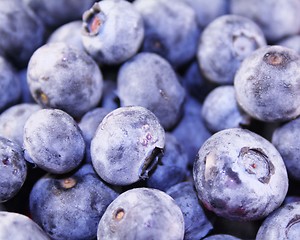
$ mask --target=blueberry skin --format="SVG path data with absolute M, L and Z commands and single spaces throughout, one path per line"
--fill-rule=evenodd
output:
M 185 225 L 185 231 L 184 240 L 196 240 L 201 239 L 207 235 L 213 228 L 211 221 L 207 217 L 202 207 L 199 202 L 196 191 L 192 182 L 183 182 L 175 185 L 168 189 L 166 192 L 168 194 L 172 197 L 180 208 L 183 213 Z
M 75 118 L 79 118 L 88 111 L 97 106 L 102 95 L 103 81 L 101 70 L 93 59 L 86 53 L 76 48 L 68 46 L 66 43 L 58 42 L 44 45 L 35 51 L 29 61 L 27 75 L 27 80 L 31 93 L 38 104 L 44 107 L 57 108 L 62 110 L 68 113 Z
M 220 17 L 219 17 L 209 24 L 204 30 L 200 38 L 197 55 L 199 65 L 204 76 L 211 81 L 218 84 L 232 84 L 235 74 L 243 60 L 255 50 L 267 44 L 263 33 L 256 23 L 251 20 L 241 16 L 233 15 L 225 15 Z
M 181 111 L 185 96 L 185 92 L 179 81 L 173 68 L 166 60 L 157 54 L 153 53 L 139 53 L 130 60 L 123 64 L 119 70 L 117 78 L 117 92 L 122 106 L 138 105 L 146 108 L 153 112 L 158 118 L 164 128 L 168 130 L 174 127 L 180 118 L 182 113 Z
M 178 183 L 182 182 L 186 179 L 189 174 L 188 169 L 188 159 L 186 153 L 179 143 L 175 136 L 170 133 L 165 133 L 165 146 L 164 151 L 159 163 L 154 170 L 147 180 L 147 187 L 154 188 L 165 191 L 174 185 Z
M 17 73 L 18 75 L 18 77 L 21 83 L 21 103 L 36 103 L 34 99 L 31 94 L 27 81 L 27 67 L 22 69 Z
M 16 195 L 24 184 L 27 174 L 27 169 L 26 162 L 23 155 L 23 150 L 18 144 L 0 136 L 0 196 L 0 202 L 4 202 L 10 199 Z
M 238 240 L 241 238 L 237 238 L 237 237 L 226 234 L 216 234 L 214 235 L 213 235 L 203 238 L 203 240 Z
M 23 144 L 23 132 L 24 126 L 29 117 L 35 112 L 41 109 L 41 108 L 38 104 L 30 103 L 20 103 L 22 104 L 17 104 L 9 108 L 3 112 L 0 116 L 0 136 L 4 137 L 19 144 L 22 148 Z
M 103 119 L 110 111 L 104 108 L 99 107 L 89 111 L 83 116 L 78 124 L 78 125 L 82 132 L 82 135 L 85 141 L 86 150 L 85 153 L 85 161 L 89 163 L 91 163 L 91 156 L 90 149 L 91 141 L 94 136 L 97 129 L 97 128 Z M 1 114 L 0 117 L 1 119 Z
M 220 86 L 211 91 L 204 100 L 202 110 L 202 116 L 208 129 L 213 133 L 226 129 L 230 128 L 239 127 L 244 127 L 250 124 L 251 119 L 249 115 L 244 112 L 238 105 L 235 95 L 235 91 L 234 86 L 229 85 L 227 86 Z
M 160 190 L 148 188 L 134 188 L 119 195 L 107 208 L 100 221 L 98 226 L 97 239 L 110 240 L 125 239 L 123 240 L 144 239 L 148 239 L 167 240 L 165 239 L 180 240 L 184 238 L 184 220 L 183 215 L 180 209 L 173 199 L 168 195 Z
M 25 215 L 13 212 L 9 212 L 1 211 L 0 214 L 0 239 L 4 239 L 25 240 L 51 240 L 48 236 L 35 222 Z
M 270 239 L 280 239 L 284 240 L 293 239 L 298 239 L 300 234 L 299 227 L 299 220 L 300 202 L 296 202 L 288 204 L 282 206 L 272 213 L 264 220 L 257 233 L 256 238 L 257 240 Z
M 256 50 L 244 60 L 236 74 L 234 80 L 234 85 L 236 92 L 236 98 L 242 109 L 252 117 L 265 122 L 275 122 L 286 121 L 297 117 L 300 113 L 300 96 L 298 79 L 300 75 L 300 57 L 294 50 L 280 46 L 267 46 Z
M 111 184 L 118 185 L 128 185 L 136 182 L 142 179 L 148 178 L 148 174 L 157 163 L 165 144 L 165 131 L 154 114 L 145 108 L 138 106 L 121 107 L 113 111 L 106 115 L 98 127 L 91 143 L 91 151 L 92 163 L 96 171 L 102 179 Z
M 140 13 L 135 9 L 131 3 L 123 0 L 103 0 L 98 2 L 97 2 L 88 10 L 83 14 L 83 25 L 82 38 L 83 44 L 87 52 L 100 64 L 105 64 L 114 65 L 122 63 L 136 54 L 140 47 L 144 37 L 144 32 L 143 21 Z
M 119 99 L 117 95 L 117 84 L 115 80 L 106 79 L 104 82 L 103 91 L 103 95 L 100 104 L 100 106 L 111 111 L 116 109 L 116 108 L 120 107 L 120 103 Z
M 217 132 L 208 139 L 200 148 L 193 167 L 193 176 L 198 196 L 205 207 L 218 215 L 231 220 L 244 221 L 261 219 L 265 217 L 281 205 L 287 193 L 288 187 L 288 179 L 286 169 L 282 157 L 273 145 L 268 141 L 259 135 L 245 129 L 236 128 L 232 128 Z
M 78 1 L 74 0 L 62 0 L 58 1 L 38 0 L 22 0 L 23 3 L 32 9 L 39 19 L 46 25 L 48 29 L 55 29 L 69 22 L 76 20 L 80 20 L 84 11 L 90 8 L 96 0 L 82 0 Z
M 17 103 L 18 103 L 21 97 L 21 83 L 18 78 L 17 72 L 16 71 L 13 67 L 8 61 L 8 60 L 1 56 L 0 57 L 0 113 L 4 111 L 4 110 Z M 0 5 L 1 7 L 1 2 Z
M 186 63 L 194 57 L 196 53 L 200 31 L 197 25 L 197 21 L 195 11 L 187 4 L 181 1 L 176 1 L 176 2 L 164 0 L 136 0 L 133 4 L 141 14 L 143 18 L 145 33 L 142 49 L 145 52 L 153 52 L 159 54 L 170 62 L 174 68 L 178 68 Z
M 22 1 L 18 0 L 2 0 L 0 3 L 0 13 L 1 17 L 0 32 L 1 39 L 0 40 L 0 51 L 3 55 L 11 60 L 16 66 L 20 67 L 24 67 L 27 65 L 28 61 L 32 54 L 38 47 L 42 45 L 44 41 L 45 29 L 44 25 L 40 20 Z
M 300 118 L 296 118 L 282 125 L 277 127 L 273 133 L 272 138 L 272 142 L 281 155 L 285 163 L 289 176 L 297 180 L 300 180 L 300 168 L 299 163 L 300 159 L 298 150 L 300 147 L 299 139 L 300 125 Z
M 30 212 L 34 221 L 38 223 L 51 238 L 56 240 L 95 239 L 96 237 L 98 224 L 106 208 L 118 195 L 115 191 L 103 182 L 94 171 L 90 164 L 86 164 L 74 173 L 68 175 L 60 176 L 48 174 L 38 180 L 33 187 L 30 193 L 29 204 L 30 202 Z
M 295 51 L 299 54 L 300 54 L 300 35 L 292 35 L 290 36 L 285 38 L 278 42 L 277 41 L 277 45 L 283 46 L 289 48 L 293 49 Z
M 41 109 L 30 116 L 26 122 L 24 128 L 24 147 L 26 155 L 26 159 L 33 162 L 42 169 L 48 172 L 56 174 L 62 174 L 70 171 L 77 167 L 84 157 L 85 143 L 80 129 L 75 121 L 70 115 L 59 109 Z
M 269 42 L 273 43 L 287 36 L 299 33 L 300 25 L 300 15 L 298 14 L 300 10 L 300 2 L 297 0 L 253 0 L 231 0 L 230 7 L 230 12 L 233 14 L 241 15 L 253 20 L 260 26 Z
M 171 132 L 177 139 L 179 143 L 183 147 L 184 151 L 188 154 L 188 161 L 190 166 L 192 166 L 200 146 L 211 136 L 211 132 L 207 128 L 201 115 L 202 105 L 198 101 L 193 98 L 189 96 L 186 100 L 184 104 L 184 112 L 182 118 L 178 124 Z
M 228 14 L 229 10 L 229 5 L 230 5 L 228 0 L 214 0 L 210 1 L 204 0 L 178 0 L 184 2 L 194 9 L 195 10 L 198 26 L 202 29 L 206 27 L 209 23 L 218 17 L 222 15 Z
M 75 47 L 83 51 L 85 51 L 85 49 L 82 42 L 82 38 L 81 34 L 82 26 L 83 22 L 80 20 L 75 20 L 62 25 L 54 30 L 51 34 L 47 40 L 47 43 L 58 42 L 65 42 L 67 45 Z

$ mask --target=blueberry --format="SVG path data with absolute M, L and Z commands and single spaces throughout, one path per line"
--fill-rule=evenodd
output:
M 41 108 L 38 104 L 28 103 L 20 103 L 22 104 L 17 104 L 9 108 L 3 112 L 0 116 L 0 136 L 4 137 L 19 144 L 22 148 L 23 144 L 23 131 L 25 123 L 27 120 L 31 115 L 33 113 L 41 109 Z
M 76 20 L 67 23 L 57 28 L 52 32 L 47 41 L 47 43 L 58 42 L 64 42 L 70 46 L 72 46 L 78 48 L 83 51 L 85 51 L 82 41 L 81 31 L 83 22 L 80 20 Z
M 43 23 L 36 16 L 22 1 L 18 0 L 0 0 L 0 14 L 1 16 L 0 33 L 1 38 L 0 43 L 0 52 L 5 56 L 13 61 L 16 66 L 20 67 L 25 67 L 30 57 L 35 50 L 36 49 L 43 44 L 44 39 L 45 29 Z
M 147 180 L 147 186 L 151 188 L 155 188 L 160 190 L 165 191 L 172 186 L 185 180 L 188 174 L 188 159 L 186 153 L 178 141 L 175 136 L 169 133 L 166 133 L 165 138 L 165 146 L 164 151 L 159 163 L 154 170 Z
M 128 185 L 142 179 L 148 178 L 148 174 L 157 163 L 165 144 L 165 133 L 156 116 L 150 111 L 145 108 L 138 106 L 122 107 L 115 110 L 106 115 L 98 127 L 91 143 L 91 154 L 93 166 L 100 177 L 109 183 L 116 185 Z
M 19 79 L 16 71 L 13 67 L 8 61 L 8 60 L 1 56 L 0 57 L 0 113 L 4 111 L 4 110 L 17 103 L 18 103 L 21 97 L 21 83 Z M 1 7 L 1 3 L 0 1 L 0 5 Z
M 198 101 L 191 97 L 188 97 L 184 104 L 184 113 L 182 118 L 179 123 L 171 132 L 177 139 L 179 143 L 188 155 L 188 159 L 189 165 L 193 164 L 195 157 L 199 148 L 211 135 L 210 131 L 207 128 L 201 115 L 202 105 Z
M 42 106 L 45 107 L 57 108 L 65 111 L 76 118 L 80 117 L 88 111 L 97 106 L 101 98 L 103 85 L 102 73 L 95 61 L 85 52 L 73 47 L 68 46 L 66 43 L 59 42 L 46 44 L 36 50 L 31 57 L 28 65 L 27 78 L 28 83 L 31 93 L 36 101 Z
M 234 83 L 236 94 L 236 98 L 240 106 L 252 117 L 262 121 L 269 122 L 284 121 L 292 119 L 296 117 L 300 114 L 300 92 L 298 81 L 300 74 L 300 57 L 296 52 L 288 48 L 280 46 L 267 46 L 256 50 L 244 60 L 235 76 Z
M 290 36 L 285 38 L 278 42 L 277 41 L 277 45 L 283 46 L 289 48 L 293 49 L 295 51 L 299 54 L 300 54 L 300 35 L 292 35 Z
M 214 235 L 213 235 L 203 238 L 203 240 L 238 240 L 241 239 L 234 236 L 226 234 L 216 234 Z
M 218 215 L 233 220 L 245 221 L 261 219 L 265 217 L 281 205 L 287 193 L 288 187 L 288 179 L 286 169 L 282 157 L 273 145 L 268 141 L 259 135 L 246 129 L 234 128 L 218 131 L 208 139 L 200 148 L 194 164 L 193 175 L 198 196 L 206 208 L 212 211 Z
M 20 190 L 24 183 L 27 175 L 27 168 L 22 149 L 19 145 L 5 138 L 0 137 L 0 202 L 4 202 L 10 199 L 16 195 Z
M 300 180 L 300 168 L 299 164 L 300 160 L 299 152 L 300 144 L 299 140 L 300 124 L 300 118 L 296 118 L 282 125 L 277 127 L 273 133 L 272 138 L 272 143 L 277 149 L 280 153 L 285 163 L 288 172 L 291 177 L 297 180 Z
M 175 72 L 171 65 L 162 57 L 154 53 L 139 53 L 120 67 L 117 79 L 117 90 L 122 106 L 138 105 L 146 108 L 153 112 L 158 118 L 165 129 L 170 129 L 175 126 L 181 116 L 182 105 L 183 105 L 185 94 L 184 88 L 180 84 Z
M 235 74 L 241 63 L 250 53 L 259 48 L 266 45 L 266 41 L 260 28 L 251 20 L 241 16 L 233 15 L 225 15 L 214 19 L 204 30 L 200 39 L 197 56 L 200 67 L 204 76 L 211 81 L 218 84 L 232 84 Z
M 171 197 L 165 193 L 159 190 L 147 188 L 136 188 L 126 191 L 120 195 L 109 205 L 99 223 L 97 235 L 98 239 L 108 240 L 125 239 L 174 239 L 179 240 L 184 238 L 184 220 L 183 215 L 179 207 Z
M 31 94 L 27 81 L 27 67 L 22 69 L 18 72 L 18 78 L 20 79 L 21 85 L 21 103 L 36 103 L 34 99 Z
M 0 239 L 4 239 L 25 240 L 51 240 L 48 236 L 33 220 L 26 216 L 22 214 L 13 212 L 7 212 L 1 211 L 0 214 Z
M 56 240 L 60 239 L 65 240 L 70 239 L 95 239 L 97 232 L 97 228 L 99 221 L 107 207 L 118 195 L 115 191 L 103 182 L 94 171 L 90 164 L 85 164 L 74 173 L 62 176 L 48 174 L 37 181 L 30 192 L 30 212 L 34 221 L 38 223 L 51 238 Z
M 256 238 L 257 240 L 272 239 L 280 239 L 284 240 L 293 239 L 298 239 L 300 234 L 299 227 L 299 220 L 300 202 L 296 202 L 284 205 L 269 215 L 263 222 L 257 233 Z
M 120 107 L 120 103 L 119 99 L 117 95 L 117 85 L 115 80 L 106 79 L 104 82 L 103 90 L 103 94 L 100 105 L 102 107 L 111 111 L 116 109 L 116 108 Z
M 142 18 L 138 11 L 134 8 L 132 4 L 123 0 L 104 0 L 97 2 L 88 10 L 83 14 L 83 27 L 82 38 L 83 44 L 88 53 L 99 63 L 104 64 L 120 64 L 136 54 L 139 49 L 144 37 L 144 30 Z
M 85 155 L 85 161 L 89 163 L 91 163 L 91 159 L 90 148 L 91 141 L 94 136 L 98 126 L 106 115 L 110 112 L 110 111 L 104 108 L 96 108 L 92 110 L 91 110 L 84 115 L 81 119 L 78 125 L 82 132 L 83 137 L 85 141 L 86 148 Z M 1 120 L 1 116 L 0 114 L 0 118 Z
M 300 10 L 300 2 L 297 0 L 237 0 L 231 0 L 230 7 L 230 12 L 233 14 L 241 15 L 253 20 L 261 27 L 266 37 L 269 42 L 274 42 L 279 40 L 284 37 L 298 33 L 300 28 L 300 15 L 298 14 Z
M 189 240 L 196 240 L 201 239 L 207 235 L 213 228 L 213 226 L 199 202 L 196 191 L 192 182 L 183 182 L 175 185 L 168 189 L 166 192 L 168 194 L 172 197 L 180 208 L 183 213 L 185 225 L 185 234 L 184 239 Z
M 183 65 L 192 59 L 196 53 L 200 32 L 197 24 L 196 13 L 190 6 L 182 1 L 176 1 L 176 2 L 164 0 L 136 0 L 133 4 L 141 14 L 143 18 L 145 33 L 142 50 L 146 52 L 153 52 L 160 55 L 166 59 L 176 68 Z
M 83 0 L 77 1 L 63 0 L 52 2 L 54 1 L 42 0 L 22 0 L 28 7 L 32 9 L 39 19 L 46 25 L 48 29 L 54 29 L 66 23 L 76 20 L 80 20 L 82 15 L 84 11 L 90 8 L 95 1 L 96 0 Z
M 229 128 L 240 127 L 244 127 L 250 125 L 250 116 L 243 111 L 238 105 L 235 95 L 235 90 L 233 86 L 219 86 L 210 92 L 205 99 L 203 103 L 202 112 L 202 116 L 208 129 L 212 132 L 215 132 Z
M 68 172 L 72 170 L 78 166 L 84 157 L 85 143 L 80 129 L 75 121 L 70 115 L 59 109 L 41 109 L 31 115 L 26 122 L 24 128 L 24 146 L 27 160 L 35 163 L 39 167 L 46 171 L 53 173 L 60 174 Z

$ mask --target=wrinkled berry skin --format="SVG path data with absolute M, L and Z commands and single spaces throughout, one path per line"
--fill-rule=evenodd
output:
M 284 240 L 293 239 L 298 239 L 300 234 L 299 227 L 299 222 L 300 202 L 295 202 L 284 205 L 272 213 L 265 219 L 260 227 L 256 236 L 256 240 L 275 239 L 280 239 Z
M 29 59 L 34 51 L 43 44 L 44 38 L 45 29 L 43 24 L 37 16 L 33 13 L 31 9 L 26 6 L 22 1 L 18 0 L 2 0 L 0 3 L 0 13 L 1 17 L 0 32 L 1 39 L 0 40 L 0 52 L 6 57 L 10 59 L 19 67 L 25 67 Z
M 41 108 L 38 104 L 28 103 L 22 103 L 13 106 L 4 111 L 0 116 L 0 136 L 4 137 L 19 144 L 22 148 L 23 144 L 23 132 L 24 126 L 26 122 L 31 115 L 33 113 L 41 109 Z
M 184 220 L 183 215 L 180 209 L 173 199 L 168 195 L 160 190 L 148 188 L 135 188 L 125 192 L 120 195 L 109 205 L 100 221 L 98 226 L 97 239 L 100 240 L 113 240 L 122 239 L 126 240 L 137 239 L 151 239 L 164 240 L 168 239 L 177 240 L 182 240 L 184 236 Z
M 4 239 L 25 240 L 50 240 L 49 236 L 31 219 L 28 217 L 19 213 L 11 212 L 0 211 L 0 239 Z
M 83 44 L 87 52 L 100 64 L 111 64 L 109 65 L 119 64 L 125 61 L 137 53 L 142 43 L 144 36 L 144 32 L 143 21 L 140 13 L 135 9 L 131 3 L 123 0 L 102 0 L 94 4 L 93 7 L 86 11 L 83 16 L 83 25 L 82 38 Z
M 30 212 L 34 221 L 38 223 L 51 238 L 56 240 L 91 239 L 96 238 L 98 224 L 106 208 L 118 195 L 117 193 L 103 182 L 94 171 L 90 164 L 86 164 L 73 173 L 68 175 L 60 176 L 48 174 L 38 180 L 33 187 L 30 193 Z
M 95 1 L 96 0 L 79 0 L 81 1 L 69 0 L 52 1 L 44 0 L 22 0 L 24 3 L 26 5 L 34 11 L 37 16 L 36 18 L 41 19 L 44 24 L 50 29 L 54 29 L 66 23 L 76 20 L 80 20 L 84 11 L 90 8 Z
M 201 114 L 202 109 L 202 105 L 196 100 L 189 96 L 184 103 L 184 112 L 182 118 L 178 124 L 171 132 L 177 139 L 180 144 L 188 155 L 188 161 L 190 166 L 192 166 L 200 146 L 211 136 L 211 132 L 207 128 Z
M 136 0 L 133 4 L 141 14 L 144 22 L 145 34 L 142 50 L 145 52 L 153 52 L 158 54 L 168 60 L 174 68 L 181 66 L 186 63 L 194 57 L 196 52 L 200 33 L 197 23 L 195 11 L 187 4 L 181 1 L 176 1 L 176 2 L 164 0 Z
M 18 144 L 0 136 L 0 202 L 4 202 L 10 199 L 16 195 L 24 184 L 27 174 L 27 169 L 26 162 L 24 158 L 22 148 Z
M 86 148 L 85 155 L 85 161 L 89 163 L 91 163 L 91 159 L 90 148 L 91 141 L 94 136 L 97 129 L 97 128 L 103 119 L 110 111 L 104 108 L 96 108 L 88 112 L 83 116 L 78 124 L 78 125 L 82 132 L 83 137 L 85 141 Z M 1 115 L 0 118 L 1 120 Z
M 18 76 L 16 71 L 12 66 L 4 57 L 0 56 L 0 113 L 4 111 L 4 110 L 17 103 L 18 103 L 21 98 L 22 93 L 21 90 L 21 83 L 18 78 Z
M 183 213 L 185 224 L 185 234 L 184 239 L 189 240 L 196 240 L 201 239 L 209 233 L 213 228 L 213 226 L 209 219 L 208 219 L 199 202 L 196 191 L 192 182 L 183 182 L 175 185 L 168 189 L 166 193 L 170 195 L 175 201 L 180 208 Z
M 288 181 L 287 172 L 282 158 L 274 146 L 268 141 L 262 137 L 248 130 L 237 128 L 233 128 L 220 131 L 211 136 L 200 148 L 194 164 L 193 175 L 198 196 L 206 208 L 214 212 L 218 215 L 233 220 L 244 221 L 261 219 L 269 214 L 281 205 L 286 195 L 288 188 Z
M 31 57 L 28 65 L 27 78 L 28 83 L 31 93 L 38 104 L 44 107 L 57 108 L 62 110 L 68 113 L 72 116 L 76 118 L 80 117 L 99 103 L 102 94 L 103 82 L 102 74 L 98 66 L 92 58 L 86 53 L 76 48 L 68 46 L 66 43 L 59 42 L 46 44 L 36 50 Z
M 287 36 L 299 33 L 300 27 L 300 17 L 299 13 L 300 9 L 300 2 L 297 0 L 231 0 L 230 7 L 230 11 L 232 14 L 241 15 L 253 20 L 260 26 L 269 42 L 274 42 L 279 40 Z
M 227 86 L 220 86 L 214 89 L 208 94 L 203 103 L 202 112 L 202 116 L 208 129 L 213 133 L 222 130 L 230 128 L 238 127 L 242 127 L 246 126 L 250 124 L 250 116 L 243 111 L 238 105 L 235 95 L 235 90 L 233 86 L 229 85 Z
M 91 143 L 91 151 L 92 163 L 96 171 L 103 180 L 115 185 L 128 185 L 143 179 L 148 178 L 148 173 L 157 163 L 159 157 L 165 144 L 165 132 L 155 115 L 150 111 L 145 108 L 138 106 L 122 107 L 115 110 L 106 115 L 98 127 Z
M 174 136 L 169 133 L 165 133 L 165 146 L 164 150 L 163 155 L 160 160 L 160 162 L 153 171 L 147 180 L 147 187 L 154 188 L 164 191 L 176 184 L 184 181 L 189 174 L 188 169 L 188 161 L 187 154 L 181 146 L 175 136 Z
M 260 28 L 251 20 L 241 16 L 233 15 L 226 15 L 219 17 L 209 24 L 204 30 L 201 36 L 198 48 L 197 56 L 200 67 L 204 76 L 211 81 L 218 84 L 232 84 L 235 74 L 241 63 L 245 58 L 255 50 L 266 45 L 266 41 Z
M 181 111 L 185 96 L 185 92 L 179 81 L 173 68 L 164 58 L 154 53 L 139 53 L 129 61 L 122 65 L 118 73 L 117 82 L 117 90 L 122 106 L 138 105 L 146 108 L 153 112 L 158 118 L 165 129 L 170 129 L 175 126 L 181 116 Z
M 300 160 L 299 152 L 300 144 L 300 135 L 299 137 L 300 129 L 300 117 L 290 121 L 282 125 L 277 127 L 273 133 L 272 138 L 272 143 L 277 149 L 281 155 L 285 163 L 288 172 L 291 177 L 297 180 L 300 180 L 300 168 L 299 164 Z
M 235 76 L 234 85 L 236 92 L 236 98 L 240 106 L 252 117 L 265 122 L 273 122 L 286 121 L 297 117 L 300 113 L 300 90 L 299 86 L 300 68 L 300 57 L 295 51 L 281 46 L 269 46 L 258 49 L 244 60 Z
M 25 123 L 24 130 L 24 147 L 26 155 L 26 159 L 35 163 L 39 167 L 46 171 L 56 174 L 60 174 L 68 172 L 72 170 L 78 166 L 84 157 L 85 143 L 80 129 L 77 124 L 71 116 L 63 111 L 58 109 L 42 109 L 32 114 Z
M 81 31 L 83 22 L 81 20 L 77 20 L 75 21 L 69 22 L 55 29 L 51 34 L 47 40 L 47 43 L 58 42 L 65 42 L 67 45 L 72 46 L 78 48 L 83 51 L 85 51 L 82 41 Z

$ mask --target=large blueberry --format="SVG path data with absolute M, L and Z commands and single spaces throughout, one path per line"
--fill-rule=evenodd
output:
M 22 103 L 13 106 L 4 111 L 0 116 L 0 136 L 4 137 L 17 143 L 22 147 L 23 145 L 23 132 L 24 126 L 26 122 L 31 115 L 33 113 L 41 109 L 41 108 L 38 104 L 30 103 Z
M 28 65 L 27 78 L 28 83 L 31 93 L 36 101 L 42 106 L 45 107 L 57 108 L 63 110 L 76 118 L 80 117 L 88 111 L 97 106 L 100 100 L 102 93 L 103 82 L 101 70 L 93 59 L 85 52 L 77 48 L 69 46 L 65 43 L 61 42 L 49 43 L 44 45 L 36 50 L 31 57 Z
M 199 202 L 196 190 L 194 188 L 194 184 L 191 182 L 183 182 L 175 185 L 167 190 L 166 193 L 170 195 L 175 201 L 180 208 L 183 213 L 185 225 L 185 238 L 183 239 L 190 240 L 197 240 L 202 238 L 208 234 L 213 228 L 211 220 L 207 217 L 205 212 Z
M 103 182 L 94 171 L 91 165 L 88 164 L 83 166 L 74 173 L 68 175 L 60 176 L 48 174 L 37 181 L 30 192 L 30 212 L 34 221 L 38 223 L 51 238 L 57 240 L 92 239 L 96 238 L 98 224 L 106 208 L 118 195 L 115 191 Z
M 121 66 L 118 74 L 117 83 L 117 90 L 122 106 L 138 105 L 146 108 L 153 112 L 158 118 L 165 129 L 170 129 L 175 126 L 181 116 L 182 105 L 184 101 L 185 93 L 184 89 L 181 85 L 172 66 L 162 57 L 154 53 L 140 53 Z
M 234 85 L 236 92 L 236 98 L 240 106 L 252 117 L 262 121 L 270 122 L 291 120 L 300 114 L 300 90 L 299 86 L 300 68 L 300 57 L 294 50 L 281 46 L 267 46 L 256 50 L 244 60 L 236 74 L 234 80 Z
M 256 240 L 275 239 L 290 240 L 294 239 L 298 239 L 300 234 L 300 228 L 299 224 L 300 216 L 299 214 L 300 210 L 300 201 L 284 205 L 269 215 L 263 222 L 258 231 L 256 236 Z
M 6 240 L 4 239 L 25 240 L 50 240 L 50 238 L 33 220 L 26 216 L 25 215 L 13 212 L 7 212 L 1 211 L 0 214 L 0 239 Z
M 59 109 L 41 109 L 31 115 L 26 122 L 24 128 L 24 146 L 27 160 L 35 163 L 39 167 L 49 172 L 59 174 L 69 172 L 78 166 L 84 157 L 85 143 L 80 129 L 75 121 L 70 115 Z
M 176 68 L 186 63 L 196 55 L 199 35 L 200 35 L 195 12 L 189 5 L 182 1 L 176 1 L 176 2 L 165 0 L 136 0 L 133 4 L 143 17 L 145 31 L 145 35 L 142 50 L 146 52 L 153 52 L 160 55 L 166 59 Z
M 223 15 L 225 16 L 218 17 L 205 28 L 201 36 L 199 43 L 197 56 L 200 67 L 204 76 L 211 81 L 218 84 L 232 84 L 233 82 L 234 76 L 242 61 L 251 53 L 258 48 L 266 45 L 266 41 L 264 37 L 263 33 L 256 23 L 249 19 L 241 16 L 233 15 Z
M 0 136 L 0 203 L 8 200 L 15 196 L 19 192 L 25 181 L 27 174 L 27 169 L 26 162 L 23 155 L 23 150 L 18 144 L 7 139 Z
M 248 130 L 237 128 L 232 128 L 217 132 L 208 139 L 200 148 L 194 164 L 193 175 L 199 198 L 206 208 L 223 217 L 233 220 L 252 220 L 261 219 L 265 217 L 281 205 L 287 193 L 288 187 L 288 181 L 287 172 L 282 157 L 273 145 L 268 141 L 259 135 Z
M 121 107 L 113 111 L 106 115 L 98 127 L 91 143 L 91 154 L 93 166 L 98 174 L 106 181 L 112 184 L 119 185 L 128 185 L 142 179 L 148 178 L 148 174 L 157 163 L 165 144 L 165 132 L 156 116 L 150 111 L 145 108 L 136 106 L 130 107 Z
M 136 54 L 139 49 L 144 37 L 144 30 L 143 21 L 140 13 L 135 9 L 131 3 L 123 0 L 104 0 L 97 2 L 88 10 L 83 14 L 83 25 L 82 38 L 83 44 L 88 53 L 99 63 L 104 64 L 120 64 Z
M 108 207 L 99 222 L 97 236 L 99 240 L 116 240 L 121 239 L 125 240 L 140 239 L 151 239 L 164 240 L 168 239 L 177 240 L 182 240 L 184 236 L 184 220 L 183 215 L 180 209 L 173 199 L 168 195 L 160 190 L 147 188 L 136 188 L 127 191 L 118 196 Z
M 243 111 L 238 105 L 235 95 L 235 90 L 233 86 L 227 85 L 229 86 L 220 86 L 214 89 L 208 94 L 203 103 L 202 112 L 202 116 L 208 129 L 212 132 L 216 132 L 224 129 L 236 127 L 241 127 L 249 125 L 251 120 L 250 116 Z

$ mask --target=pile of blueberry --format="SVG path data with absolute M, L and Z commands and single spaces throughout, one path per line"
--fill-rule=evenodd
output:
M 300 0 L 97 0 L 0 0 L 0 239 L 107 240 L 146 240 L 255 239 L 259 240 L 288 239 L 299 239 L 300 229 Z

